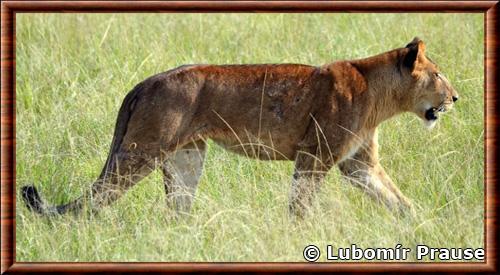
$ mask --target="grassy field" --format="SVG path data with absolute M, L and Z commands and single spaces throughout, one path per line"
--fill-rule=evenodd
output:
M 404 114 L 381 125 L 379 133 L 381 162 L 400 189 L 413 201 L 417 209 L 416 217 L 398 217 L 373 201 L 358 189 L 342 181 L 337 170 L 332 169 L 309 217 L 301 222 L 293 222 L 288 215 L 288 195 L 293 166 L 293 162 L 263 162 L 236 156 L 210 143 L 204 172 L 190 218 L 175 220 L 166 206 L 160 172 L 156 172 L 141 182 L 111 207 L 106 208 L 97 216 L 42 218 L 27 211 L 18 194 L 16 213 L 16 261 L 303 261 L 302 252 L 306 245 L 346 247 L 353 243 L 363 247 L 393 247 L 398 243 L 411 248 L 418 244 L 440 247 L 483 247 L 484 189 L 483 161 L 484 133 L 483 114 L 483 16 L 479 14 L 174 14 L 18 14 L 16 18 L 16 111 L 17 115 L 16 188 L 34 183 L 50 203 L 61 203 L 80 196 L 98 176 L 106 159 L 119 106 L 126 93 L 137 83 L 149 76 L 183 64 L 196 63 L 302 63 L 319 65 L 340 59 L 351 59 L 365 57 L 406 45 L 415 35 L 426 41 L 428 53 L 454 85 L 461 97 L 455 109 L 441 119 L 435 129 L 427 132 L 416 115 Z

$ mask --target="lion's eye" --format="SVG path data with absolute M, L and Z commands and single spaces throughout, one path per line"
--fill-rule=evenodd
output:
M 441 75 L 439 75 L 441 74 L 437 72 L 433 74 L 435 75 L 434 76 L 439 79 Z

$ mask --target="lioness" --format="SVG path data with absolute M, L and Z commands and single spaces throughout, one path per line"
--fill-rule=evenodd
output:
M 86 203 L 94 210 L 111 203 L 159 165 L 163 172 L 168 204 L 179 212 L 189 211 L 202 170 L 206 149 L 206 140 L 210 139 L 229 150 L 251 157 L 267 160 L 296 160 L 291 187 L 289 207 L 292 214 L 302 216 L 329 169 L 336 164 L 344 176 L 391 209 L 400 210 L 411 210 L 411 203 L 393 183 L 378 161 L 377 128 L 381 122 L 403 112 L 414 112 L 429 128 L 435 124 L 441 112 L 449 111 L 459 96 L 431 60 L 426 57 L 424 42 L 415 37 L 407 46 L 364 59 L 334 62 L 319 67 L 295 64 L 246 65 L 188 65 L 155 75 L 138 84 L 125 98 L 119 111 L 112 143 L 108 158 L 98 179 L 85 195 L 69 203 L 57 206 L 49 206 L 42 202 L 34 186 L 23 186 L 22 195 L 28 207 L 40 214 L 78 213 Z

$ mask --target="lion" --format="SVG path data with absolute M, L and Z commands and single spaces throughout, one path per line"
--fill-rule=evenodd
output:
M 412 204 L 393 182 L 379 162 L 377 135 L 377 127 L 383 122 L 396 115 L 406 112 L 414 113 L 431 129 L 442 113 L 450 110 L 458 99 L 458 94 L 431 59 L 425 56 L 426 47 L 423 41 L 416 37 L 404 47 L 363 59 L 338 61 L 320 66 L 296 64 L 216 65 L 186 65 L 152 76 L 135 86 L 125 98 L 119 111 L 109 154 L 99 177 L 84 195 L 66 204 L 51 206 L 42 201 L 34 186 L 23 186 L 21 195 L 29 209 L 42 215 L 58 215 L 71 212 L 77 214 L 87 205 L 93 212 L 115 201 L 127 190 L 157 168 L 161 168 L 168 205 L 178 213 L 189 212 L 203 168 L 203 164 L 209 139 L 228 150 L 253 158 L 265 160 L 291 160 L 295 162 L 289 199 L 289 210 L 292 216 L 304 217 L 326 174 L 333 166 L 337 166 L 345 178 L 390 209 L 404 213 L 412 211 Z

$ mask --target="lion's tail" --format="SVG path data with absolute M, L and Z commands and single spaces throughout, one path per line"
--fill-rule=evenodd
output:
M 131 91 L 127 95 L 123 101 L 119 111 L 112 142 L 109 154 L 101 173 L 99 179 L 104 179 L 111 168 L 113 157 L 120 147 L 124 136 L 127 130 L 127 126 L 139 92 L 143 89 L 143 84 L 140 83 Z M 76 213 L 80 211 L 83 205 L 84 198 L 82 197 L 68 203 L 55 206 L 46 205 L 40 196 L 35 186 L 31 185 L 23 186 L 21 190 L 23 199 L 28 209 L 42 215 L 58 215 L 70 212 Z
M 46 215 L 51 215 L 62 214 L 68 211 L 69 209 L 68 205 L 51 206 L 47 206 L 42 200 L 36 188 L 32 184 L 27 186 L 23 186 L 21 191 L 22 193 L 22 197 L 27 207 L 32 211 L 39 214 Z

